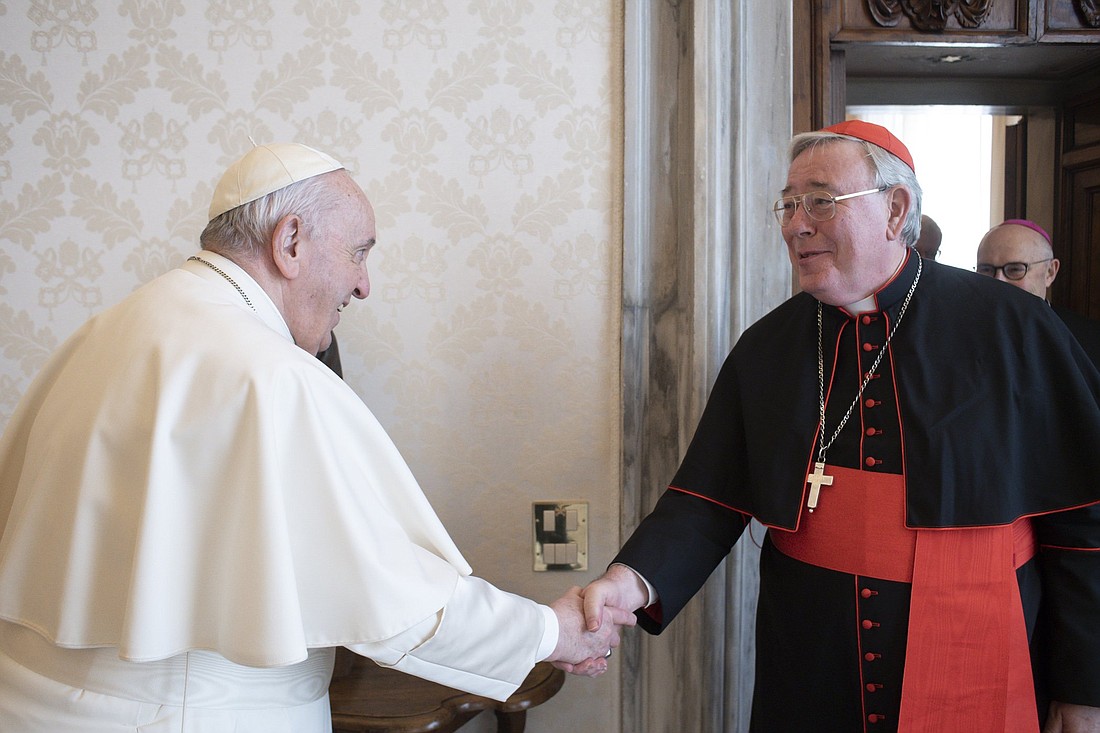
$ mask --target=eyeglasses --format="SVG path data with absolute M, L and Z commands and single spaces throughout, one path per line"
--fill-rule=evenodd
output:
M 835 215 L 837 202 L 848 199 L 882 192 L 887 190 L 889 186 L 880 187 L 834 197 L 826 191 L 815 191 L 795 196 L 783 197 L 776 201 L 773 207 L 773 212 L 781 226 L 787 226 L 791 221 L 800 203 L 810 218 L 817 221 L 824 221 L 832 219 Z
M 1006 279 L 1014 281 L 1020 280 L 1025 277 L 1031 265 L 1044 263 L 1052 260 L 1052 257 L 1028 263 L 1022 262 L 1010 262 L 1000 266 L 996 266 L 985 263 L 978 264 L 975 269 L 977 273 L 996 278 L 998 271 L 1002 271 Z

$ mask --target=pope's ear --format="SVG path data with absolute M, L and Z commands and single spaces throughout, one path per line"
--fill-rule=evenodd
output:
M 893 187 L 887 191 L 889 211 L 887 225 L 888 239 L 895 239 L 899 238 L 904 227 L 908 213 L 912 205 L 912 200 L 910 192 L 906 187 L 898 185 Z
M 303 226 L 301 218 L 295 214 L 289 214 L 278 221 L 272 233 L 271 240 L 269 244 L 274 265 L 286 280 L 297 278 L 300 271 L 301 257 L 301 227 Z

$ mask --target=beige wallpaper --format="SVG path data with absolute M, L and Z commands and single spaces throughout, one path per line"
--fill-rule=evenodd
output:
M 0 0 L 0 422 L 5 422 L 46 355 L 85 319 L 184 259 L 195 247 L 212 187 L 223 167 L 256 142 L 295 140 L 327 150 L 350 167 L 378 210 L 379 243 L 372 256 L 372 295 L 346 312 L 338 331 L 348 380 L 388 428 L 476 572 L 511 590 L 549 601 L 571 583 L 583 584 L 605 565 L 617 545 L 621 88 L 621 2 L 603 0 Z M 592 548 L 589 573 L 533 573 L 530 504 L 545 498 L 589 501 Z M 531 713 L 528 731 L 609 730 L 617 726 L 616 688 L 610 675 L 595 682 L 571 678 L 555 700 Z M 493 730 L 489 721 L 478 721 L 469 730 Z

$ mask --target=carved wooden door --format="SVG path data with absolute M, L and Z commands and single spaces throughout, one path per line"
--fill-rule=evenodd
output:
M 1059 220 L 1054 233 L 1056 256 L 1062 261 L 1062 272 L 1053 285 L 1051 298 L 1055 304 L 1067 307 L 1091 318 L 1100 320 L 1100 89 L 1072 100 L 1064 106 L 1059 164 L 1060 172 Z

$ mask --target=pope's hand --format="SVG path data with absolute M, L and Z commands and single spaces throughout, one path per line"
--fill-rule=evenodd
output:
M 554 651 L 547 659 L 563 670 L 589 676 L 601 675 L 607 668 L 607 652 L 620 644 L 619 629 L 623 626 L 632 626 L 637 622 L 632 612 L 621 609 L 607 609 L 600 624 L 591 630 L 585 619 L 584 604 L 579 587 L 575 586 L 550 606 L 557 616 L 559 624 L 559 639 Z

